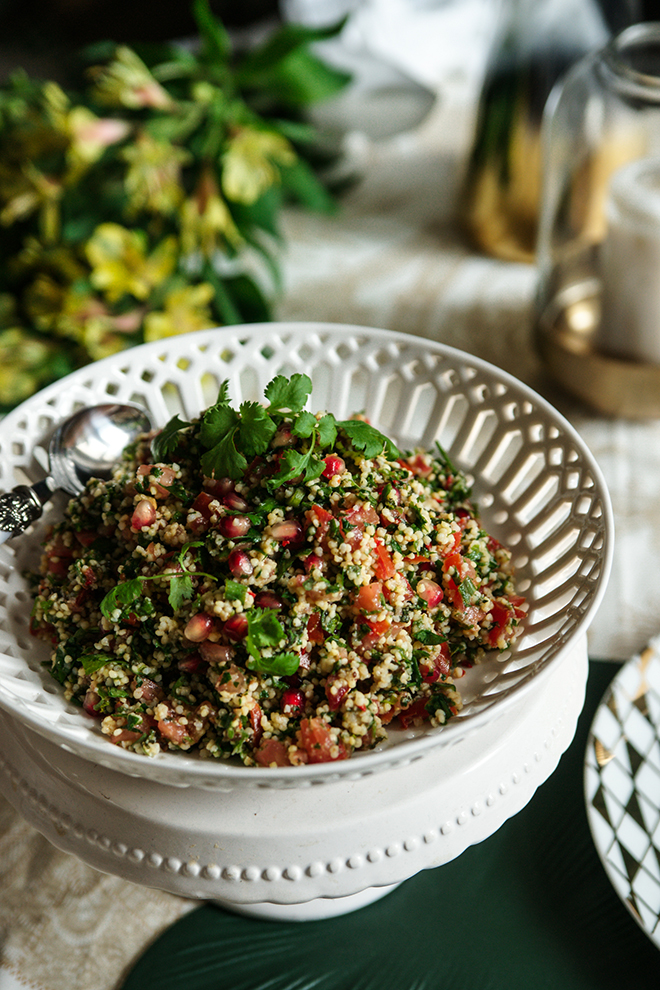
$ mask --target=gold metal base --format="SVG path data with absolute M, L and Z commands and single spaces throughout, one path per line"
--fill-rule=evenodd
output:
M 660 365 L 634 361 L 604 353 L 595 345 L 600 316 L 600 305 L 596 294 L 575 299 L 562 307 L 556 306 L 552 315 L 542 314 L 537 326 L 537 346 L 547 369 L 563 388 L 602 414 L 633 419 L 660 418 Z

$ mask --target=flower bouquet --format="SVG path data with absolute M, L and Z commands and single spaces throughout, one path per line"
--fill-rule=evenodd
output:
M 7 408 L 77 367 L 136 344 L 215 325 L 270 319 L 271 298 L 278 292 L 279 209 L 287 198 L 315 210 L 331 211 L 336 203 L 314 172 L 315 131 L 301 117 L 305 106 L 339 92 L 349 77 L 324 64 L 310 50 L 311 43 L 336 33 L 341 27 L 317 30 L 287 24 L 246 52 L 237 54 L 222 23 L 211 14 L 207 0 L 195 0 L 193 11 L 199 31 L 198 43 L 132 47 L 103 43 L 88 49 L 84 85 L 75 91 L 17 73 L 0 90 L 0 407 Z

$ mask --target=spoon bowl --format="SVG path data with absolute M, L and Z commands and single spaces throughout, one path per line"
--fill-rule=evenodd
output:
M 108 480 L 124 449 L 143 433 L 149 432 L 152 427 L 151 420 L 144 409 L 130 404 L 101 404 L 80 409 L 61 423 L 54 433 L 49 445 L 49 476 L 32 486 L 20 485 L 0 496 L 0 544 L 22 532 L 41 515 L 43 506 L 58 489 L 72 495 L 80 494 L 91 477 Z

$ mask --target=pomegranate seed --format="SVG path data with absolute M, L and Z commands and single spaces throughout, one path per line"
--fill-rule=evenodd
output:
M 234 481 L 228 478 L 222 478 L 218 479 L 205 477 L 203 483 L 203 488 L 215 496 L 222 496 L 234 490 Z
M 238 516 L 225 516 L 221 518 L 218 524 L 218 528 L 222 535 L 229 539 L 233 539 L 240 538 L 246 535 L 250 528 L 251 524 L 250 519 L 246 516 L 236 515 Z
M 292 714 L 304 710 L 305 699 L 303 694 L 300 690 L 293 688 L 287 688 L 282 695 L 282 711 L 286 714 Z
M 228 645 L 212 642 L 208 640 L 200 644 L 199 650 L 202 658 L 208 663 L 223 662 L 227 662 L 233 659 L 235 652 L 234 648 Z
M 233 511 L 244 512 L 249 508 L 247 501 L 240 495 L 233 490 L 222 496 L 222 501 L 225 506 Z
M 223 630 L 226 636 L 233 641 L 238 641 L 244 639 L 247 634 L 248 628 L 248 623 L 247 616 L 243 613 L 239 613 L 234 615 L 227 620 L 224 625 Z
M 301 541 L 303 537 L 303 531 L 300 523 L 296 520 L 285 520 L 273 525 L 270 530 L 270 535 L 276 540 L 285 544 L 292 541 L 297 542 Z
M 83 701 L 83 707 L 84 711 L 93 716 L 99 717 L 99 714 L 94 707 L 100 702 L 100 696 L 94 691 L 88 690 Z
M 273 592 L 267 591 L 261 591 L 256 596 L 254 602 L 255 607 L 279 610 L 283 608 L 284 604 L 283 600 Z
M 206 661 L 201 657 L 200 653 L 196 652 L 178 661 L 177 668 L 181 671 L 187 673 L 196 673 L 206 669 L 208 665 Z
M 212 617 L 205 613 L 197 613 L 190 618 L 184 629 L 184 637 L 190 641 L 195 643 L 202 642 L 208 638 L 213 628 L 214 623 Z
M 325 459 L 325 468 L 322 474 L 323 477 L 328 478 L 341 473 L 345 470 L 345 462 L 341 457 L 334 455 L 328 455 Z
M 275 433 L 271 441 L 271 447 L 276 448 L 288 445 L 292 442 L 293 436 L 289 428 L 284 427 Z
M 234 549 L 229 555 L 227 562 L 232 575 L 237 578 L 249 576 L 253 573 L 254 568 L 249 556 L 244 550 L 238 549 Z
M 150 500 L 145 498 L 140 500 L 136 505 L 131 518 L 131 528 L 138 530 L 145 528 L 153 524 L 156 518 L 156 509 Z
M 428 603 L 429 608 L 434 608 L 438 606 L 443 599 L 443 592 L 441 587 L 434 581 L 426 578 L 419 581 L 416 586 L 416 594 Z

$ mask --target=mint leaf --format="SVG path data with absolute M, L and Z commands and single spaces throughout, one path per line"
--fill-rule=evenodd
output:
M 193 588 L 192 577 L 189 573 L 182 575 L 173 575 L 170 580 L 168 596 L 168 600 L 173 610 L 179 609 L 183 602 L 192 598 L 193 594 Z
M 277 676 L 291 676 L 298 670 L 300 663 L 300 657 L 294 653 L 289 652 L 267 657 L 260 657 L 257 659 L 251 659 L 246 662 L 247 668 L 254 671 L 270 674 Z
M 316 417 L 311 413 L 303 410 L 292 425 L 291 432 L 296 436 L 302 438 L 307 438 L 311 436 L 317 424 Z
M 272 648 L 277 647 L 285 635 L 283 626 L 277 617 L 271 609 L 252 608 L 246 613 L 248 622 L 248 630 L 245 642 L 248 653 L 257 661 L 261 660 L 261 652 L 265 647 Z
M 181 420 L 177 413 L 151 441 L 151 449 L 154 462 L 164 462 L 172 459 L 172 456 L 179 444 L 179 438 L 178 434 L 184 429 L 192 425 L 185 421 Z
M 138 598 L 142 592 L 142 581 L 138 578 L 136 578 L 117 585 L 108 592 L 101 602 L 99 607 L 102 613 L 106 618 L 110 619 L 116 608 L 130 604 Z
M 253 457 L 266 451 L 270 441 L 278 428 L 262 405 L 256 402 L 243 402 L 240 407 L 239 439 L 241 448 L 248 457 Z
M 275 377 L 266 387 L 264 394 L 270 405 L 270 411 L 288 411 L 295 413 L 302 410 L 312 389 L 311 379 L 307 375 L 295 374 L 288 380 L 281 375 Z
M 377 456 L 382 453 L 386 454 L 389 459 L 393 460 L 401 456 L 395 445 L 385 436 L 369 424 L 361 420 L 338 421 L 337 426 L 347 435 L 355 448 L 364 452 L 365 457 L 370 458 Z

